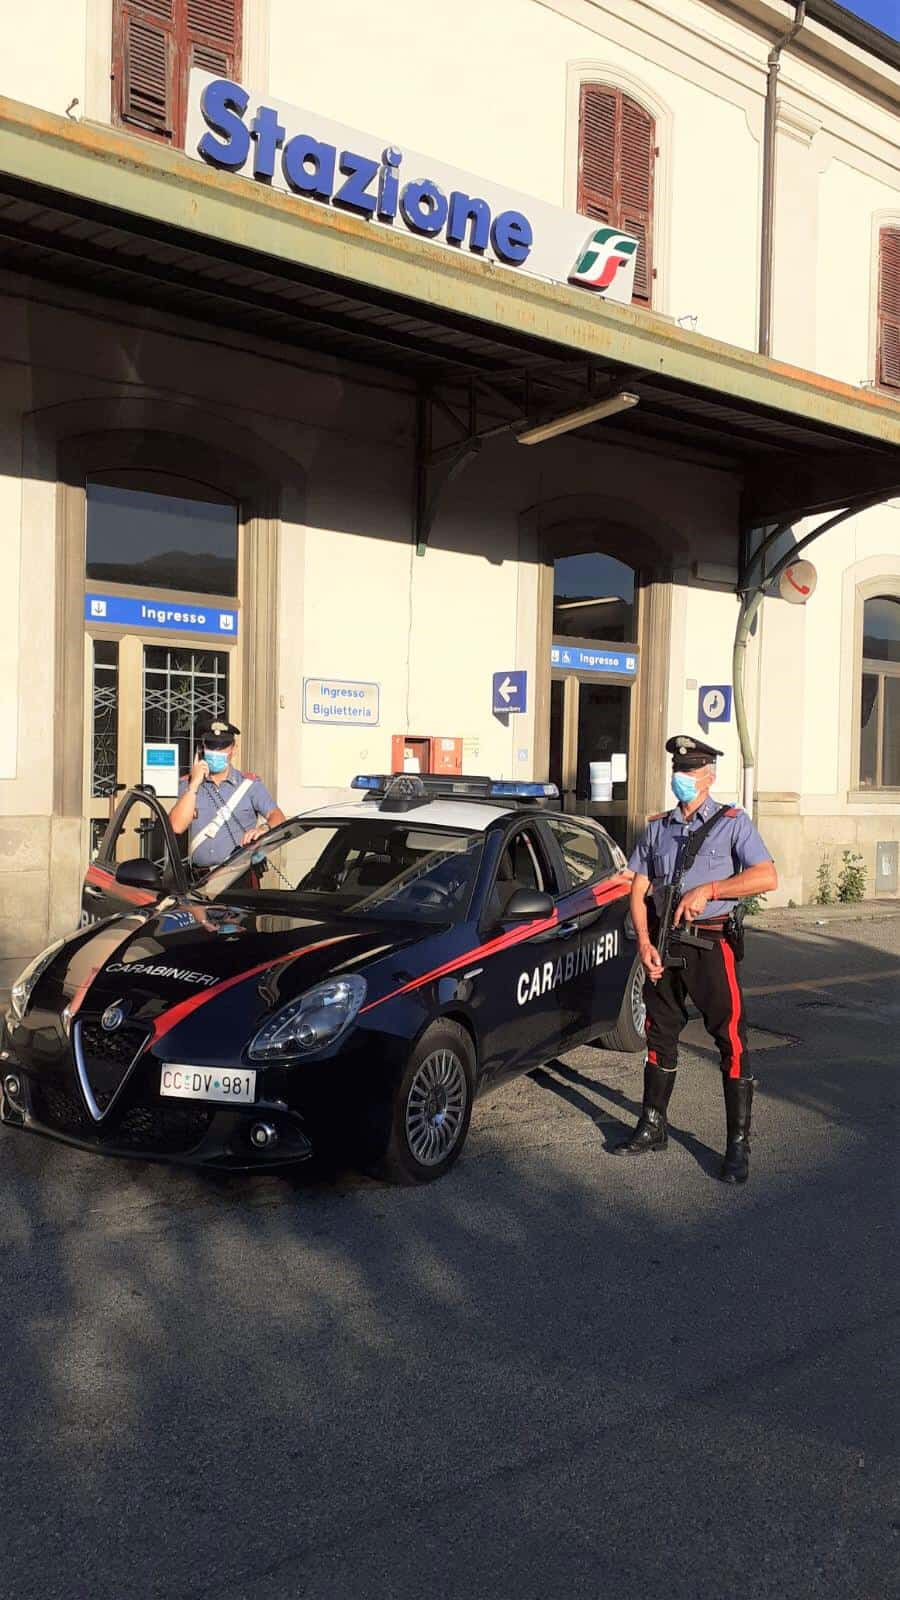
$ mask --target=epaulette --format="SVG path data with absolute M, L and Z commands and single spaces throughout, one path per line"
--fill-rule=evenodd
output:
M 258 774 L 249 771 L 245 771 L 243 774 L 244 778 L 248 778 L 254 781 L 260 781 Z
M 723 814 L 726 817 L 736 817 L 741 815 L 742 811 L 740 807 L 734 806 L 726 808 Z
M 649 816 L 647 820 L 648 824 L 657 820 L 661 820 L 668 815 L 667 810 L 659 813 Z

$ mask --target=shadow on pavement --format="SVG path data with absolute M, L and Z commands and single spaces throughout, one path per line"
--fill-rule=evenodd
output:
M 758 1118 L 764 1153 L 745 1192 L 695 1180 L 717 1170 L 722 1117 L 718 1070 L 704 1067 L 683 1085 L 669 1155 L 656 1161 L 597 1160 L 580 1135 L 588 1118 L 608 1148 L 637 1116 L 640 1064 L 593 1052 L 591 1072 L 558 1060 L 478 1110 L 469 1154 L 443 1183 L 398 1191 L 327 1168 L 247 1181 L 102 1160 L 9 1131 L 0 1140 L 3 1193 L 0 1330 L 5 1375 L 0 1466 L 4 1535 L 0 1592 L 24 1600 L 90 1595 L 92 1600 L 328 1600 L 609 1595 L 618 1600 L 884 1595 L 890 1591 L 891 1391 L 894 1144 L 884 1120 L 884 1046 L 858 1052 L 849 1072 L 838 1026 L 813 1060 L 804 1045 L 769 1052 Z M 792 959 L 782 936 L 777 961 Z
M 563 1060 L 556 1059 L 545 1068 L 535 1069 L 530 1075 L 531 1079 L 589 1116 L 597 1125 L 603 1137 L 605 1152 L 614 1154 L 633 1131 L 641 1109 L 641 1100 L 632 1098 L 610 1085 L 585 1075 Z M 689 1152 L 706 1175 L 717 1177 L 723 1153 L 713 1149 L 668 1117 L 669 1138 Z M 587 1094 L 602 1098 L 628 1114 L 624 1118 L 610 1117 Z

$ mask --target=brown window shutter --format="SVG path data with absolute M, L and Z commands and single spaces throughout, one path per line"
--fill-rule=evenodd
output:
M 614 206 L 616 150 L 620 95 L 617 91 L 584 83 L 581 92 L 578 184 L 578 209 L 582 214 L 610 223 Z
M 655 155 L 655 121 L 640 105 L 618 89 L 585 83 L 581 88 L 578 187 L 578 208 L 583 214 L 622 229 L 641 240 L 636 266 L 633 299 L 639 303 L 650 304 L 653 272 L 652 259 L 653 174 Z
M 238 79 L 240 71 L 241 21 L 242 0 L 186 0 L 186 31 L 188 72 L 191 66 L 201 67 L 218 75 Z
M 114 73 L 116 84 L 114 119 L 119 123 L 175 145 L 183 146 L 189 74 L 192 66 L 235 79 L 240 75 L 242 0 L 114 0 Z
M 654 121 L 644 109 L 628 97 L 623 97 L 622 108 L 620 155 L 620 184 L 618 225 L 641 240 L 636 262 L 633 298 L 648 305 L 651 299 L 652 271 L 652 216 L 655 131 Z
M 171 141 L 174 132 L 176 107 L 173 90 L 176 53 L 175 20 L 175 0 L 117 0 L 114 15 L 113 59 L 115 84 L 114 109 L 116 122 Z
M 880 231 L 879 242 L 879 263 L 877 381 L 882 385 L 900 388 L 900 228 L 887 228 Z

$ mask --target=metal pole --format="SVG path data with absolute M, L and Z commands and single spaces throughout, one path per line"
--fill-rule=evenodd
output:
M 768 55 L 763 151 L 760 287 L 758 351 L 768 356 L 771 349 L 771 326 L 775 193 L 775 161 L 778 77 L 781 53 L 801 29 L 805 18 L 806 0 L 799 0 L 794 23 L 773 47 Z
M 743 768 L 742 803 L 749 816 L 753 816 L 754 756 L 746 710 L 744 691 L 744 670 L 747 644 L 752 626 L 761 604 L 763 593 L 761 588 L 743 597 L 733 646 L 732 678 L 736 722 L 739 738 Z

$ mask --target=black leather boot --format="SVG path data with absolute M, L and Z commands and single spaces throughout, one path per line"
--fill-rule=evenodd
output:
M 642 1112 L 633 1135 L 616 1150 L 616 1154 L 637 1154 L 665 1149 L 668 1143 L 666 1113 L 676 1075 L 675 1069 L 667 1070 L 647 1062 L 644 1069 L 644 1088 Z
M 754 1079 L 742 1077 L 736 1078 L 723 1077 L 727 1130 L 727 1141 L 726 1150 L 719 1176 L 723 1182 L 730 1184 L 741 1184 L 746 1182 L 749 1176 L 750 1132 Z

